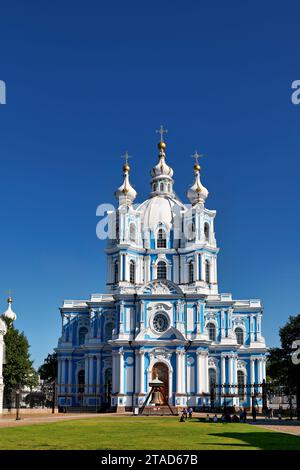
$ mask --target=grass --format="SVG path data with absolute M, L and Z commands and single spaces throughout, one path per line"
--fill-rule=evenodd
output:
M 216 424 L 212 423 L 200 423 L 197 419 L 181 424 L 177 418 L 149 417 L 106 417 L 101 417 L 70 421 L 4 428 L 0 429 L 0 450 L 7 450 L 130 450 L 142 449 L 147 450 L 169 450 L 173 449 L 184 450 L 255 450 L 300 450 L 300 437 L 285 434 L 241 423 Z

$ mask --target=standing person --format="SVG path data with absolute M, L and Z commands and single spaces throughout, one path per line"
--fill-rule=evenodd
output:
M 192 419 L 193 412 L 193 408 L 191 406 L 188 411 L 189 419 Z
M 243 412 L 242 408 L 240 408 L 239 413 L 240 422 L 242 422 L 243 418 Z
M 243 415 L 243 422 L 246 423 L 247 419 L 247 413 L 246 408 L 244 408 Z
M 216 414 L 215 414 L 213 418 L 213 422 L 216 423 L 218 422 L 218 418 Z
M 252 412 L 253 422 L 257 422 L 256 421 L 257 412 L 255 407 L 253 407 Z
M 182 412 L 184 416 L 185 420 L 187 418 L 188 412 L 186 407 L 185 407 Z

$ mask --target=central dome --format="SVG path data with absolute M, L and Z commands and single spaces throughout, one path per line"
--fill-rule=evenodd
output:
M 174 227 L 174 219 L 176 215 L 179 221 L 180 212 L 186 208 L 183 203 L 175 197 L 167 195 L 157 195 L 143 202 L 136 210 L 142 213 L 142 222 L 144 227 L 152 231 L 156 229 L 159 224 L 162 224 L 169 228 Z

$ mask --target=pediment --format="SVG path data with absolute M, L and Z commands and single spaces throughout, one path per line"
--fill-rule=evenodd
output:
M 155 280 L 149 282 L 141 287 L 137 292 L 140 295 L 174 295 L 183 295 L 182 291 L 177 285 L 172 282 L 168 280 Z

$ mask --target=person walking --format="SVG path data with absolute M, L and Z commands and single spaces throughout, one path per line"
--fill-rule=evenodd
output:
M 191 406 L 188 411 L 189 419 L 192 419 L 193 413 L 193 409 Z

